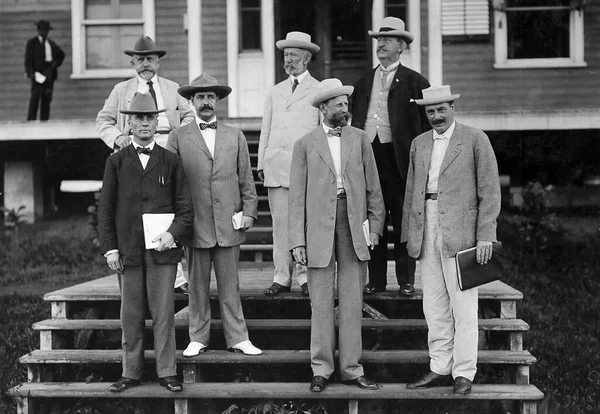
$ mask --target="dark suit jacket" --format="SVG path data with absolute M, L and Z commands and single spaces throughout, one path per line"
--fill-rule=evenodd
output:
M 388 105 L 395 156 L 402 181 L 406 183 L 406 174 L 408 169 L 410 144 L 415 137 L 431 128 L 423 108 L 410 100 L 422 98 L 422 90 L 430 86 L 429 82 L 420 74 L 399 64 L 390 88 L 388 99 Z M 378 67 L 368 72 L 355 83 L 353 93 L 350 98 L 350 111 L 352 115 L 352 125 L 360 129 L 364 129 L 375 72 Z
M 32 78 L 36 71 L 41 73 L 53 80 L 57 79 L 57 68 L 62 64 L 65 57 L 64 51 L 52 40 L 48 38 L 47 40 L 50 44 L 52 52 L 52 57 L 53 59 L 51 67 L 47 68 L 45 60 L 45 47 L 41 43 L 37 35 L 27 42 L 25 56 L 25 70 L 28 78 Z
M 140 265 L 142 256 L 145 249 L 142 222 L 142 213 L 175 213 L 175 217 L 168 231 L 177 241 L 185 237 L 192 227 L 194 214 L 187 180 L 181 160 L 178 156 L 157 145 L 155 145 L 145 170 L 132 144 L 107 159 L 98 213 L 98 225 L 102 254 L 113 249 L 118 249 L 125 265 Z M 162 252 L 151 251 L 157 262 L 163 264 L 178 263 L 183 255 L 180 247 Z

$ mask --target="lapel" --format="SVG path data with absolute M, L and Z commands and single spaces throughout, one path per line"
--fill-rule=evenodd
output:
M 213 158 L 207 146 L 198 126 L 195 121 L 187 125 L 187 136 L 189 140 L 197 147 L 201 150 L 211 159 Z
M 433 130 L 428 131 L 424 141 L 421 145 L 421 151 L 420 151 L 422 158 L 425 173 L 428 173 L 431 160 L 432 151 L 433 147 Z
M 148 174 L 151 170 L 157 166 L 162 159 L 163 157 L 163 150 L 159 145 L 155 143 L 154 148 L 152 151 L 149 159 L 145 169 L 144 170 L 144 175 Z M 139 156 L 138 159 L 139 161 Z
M 229 139 L 224 127 L 219 123 L 218 122 L 217 127 L 215 134 L 215 144 L 214 151 L 215 157 L 213 158 L 217 158 L 217 155 L 221 149 L 224 145 L 226 140 Z
M 404 67 L 400 63 L 395 73 L 390 86 L 390 92 L 393 90 L 404 81 L 405 77 L 404 75 L 403 77 Z
M 129 145 L 128 145 L 125 151 L 126 151 L 126 157 L 130 163 L 139 173 L 143 175 L 144 173 L 144 169 L 133 145 L 131 144 Z
M 158 82 L 162 97 L 165 108 L 177 108 L 177 105 L 175 101 L 176 97 L 176 94 L 171 93 L 170 89 L 170 85 L 162 77 L 158 76 Z M 167 113 L 169 112 L 167 109 Z
M 125 108 L 130 108 L 131 101 L 134 95 L 137 90 L 137 77 L 133 77 L 135 78 L 130 79 L 127 83 L 124 97 L 127 103 L 127 107 Z
M 277 89 L 286 105 L 286 108 L 289 104 L 288 101 L 290 100 L 292 93 L 291 88 L 291 84 L 288 76 L 288 78 L 283 81 L 277 85 L 276 84 Z
M 309 94 L 312 83 L 312 77 L 308 73 L 304 80 L 300 83 L 294 92 L 292 93 L 291 83 L 288 78 L 287 82 L 287 87 L 289 90 L 289 96 L 286 101 L 286 108 L 295 102 L 303 98 Z
M 372 89 L 374 80 L 374 77 L 380 65 L 379 65 L 372 69 L 371 72 L 370 76 L 367 76 L 365 80 L 366 81 L 365 88 L 366 96 L 366 100 L 367 106 L 368 106 Z
M 353 131 L 349 128 L 343 127 L 340 140 L 341 152 L 341 176 L 344 177 L 345 175 L 345 168 L 347 164 L 350 154 L 352 151 L 354 142 L 356 142 Z
M 322 127 L 318 127 L 315 136 L 315 148 L 320 155 L 323 160 L 333 173 L 335 177 L 337 176 L 335 168 L 327 140 L 326 135 Z
M 441 165 L 439 174 L 441 175 L 456 158 L 462 150 L 463 138 L 462 140 L 461 126 L 456 122 L 455 130 L 450 139 L 448 147 Z

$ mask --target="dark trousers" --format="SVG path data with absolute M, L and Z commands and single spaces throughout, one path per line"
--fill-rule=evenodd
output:
M 36 120 L 39 105 L 41 101 L 40 116 L 40 120 L 49 120 L 50 106 L 52 100 L 54 79 L 53 81 L 49 76 L 44 83 L 40 84 L 32 80 L 31 83 L 31 94 L 29 104 L 27 120 Z
M 395 158 L 393 144 L 389 143 L 382 144 L 376 135 L 372 145 L 377 167 L 386 210 L 386 223 L 380 243 L 371 253 L 371 259 L 368 263 L 369 275 L 369 283 L 385 289 L 387 282 L 387 245 L 389 241 L 394 244 L 393 254 L 395 263 L 395 271 L 398 284 L 413 283 L 416 263 L 414 259 L 409 257 L 406 248 L 406 243 L 400 243 L 403 206 L 406 184 L 399 172 Z M 387 227 L 388 220 L 392 224 L 393 234 L 389 233 Z

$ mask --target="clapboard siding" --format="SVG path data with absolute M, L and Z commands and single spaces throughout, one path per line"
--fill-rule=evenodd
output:
M 155 0 L 156 41 L 159 46 L 167 51 L 167 55 L 161 59 L 160 74 L 165 77 L 174 81 L 180 84 L 188 84 L 188 46 L 187 33 L 184 27 L 184 16 L 187 12 L 187 4 L 186 0 Z
M 213 76 L 221 83 L 228 84 L 227 71 L 227 24 L 226 1 L 220 0 L 202 0 L 202 39 L 203 61 L 202 63 L 204 72 Z M 222 117 L 227 117 L 227 102 L 225 101 L 218 104 L 217 109 L 217 116 Z

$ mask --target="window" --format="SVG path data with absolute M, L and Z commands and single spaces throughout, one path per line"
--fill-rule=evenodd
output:
M 242 51 L 256 50 L 260 51 L 262 49 L 261 44 L 261 0 L 240 0 L 241 27 L 240 34 L 240 41 L 239 43 Z
M 587 66 L 584 60 L 583 21 L 583 0 L 494 0 L 495 48 L 495 68 L 579 67 Z
M 72 78 L 96 78 L 125 77 L 133 74 L 130 63 L 130 57 L 124 54 L 124 50 L 133 48 L 136 41 L 143 35 L 149 36 L 155 40 L 154 27 L 154 0 L 72 0 L 72 11 L 73 71 Z
M 386 0 L 386 12 L 385 16 L 390 16 L 397 17 L 401 19 L 407 24 L 407 0 Z
M 488 0 L 444 0 L 442 3 L 442 34 L 446 40 L 459 39 L 468 39 L 479 38 L 487 41 L 489 33 L 489 7 Z

